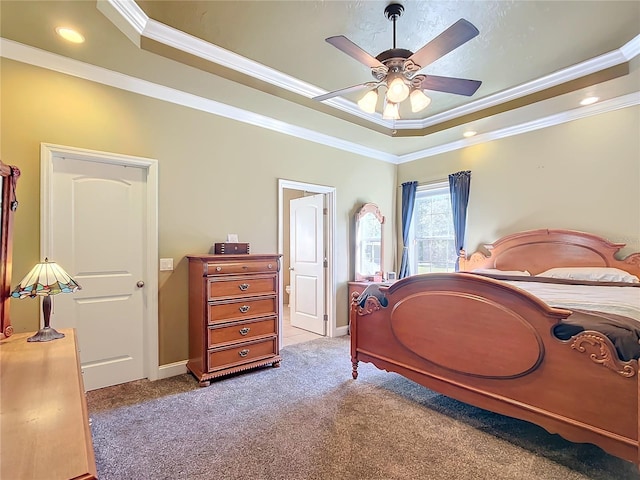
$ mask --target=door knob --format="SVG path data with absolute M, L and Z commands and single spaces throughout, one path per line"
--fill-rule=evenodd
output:
M 136 283 L 137 287 L 142 288 L 144 285 L 144 281 L 139 281 Z
M 289 267 L 289 269 L 290 271 L 294 271 L 294 267 Z

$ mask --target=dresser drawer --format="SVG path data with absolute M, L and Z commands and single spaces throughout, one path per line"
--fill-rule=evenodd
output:
M 220 302 L 210 303 L 208 306 L 208 324 L 215 324 L 267 316 L 277 315 L 277 296 L 259 297 L 248 299 L 240 299 L 236 301 Z
M 279 272 L 279 262 L 271 260 L 246 260 L 248 261 L 226 262 L 208 262 L 206 268 L 206 275 L 219 275 L 234 274 L 257 273 Z
M 268 319 L 246 322 L 238 322 L 229 326 L 219 327 L 209 327 L 208 332 L 208 348 L 213 348 L 222 344 L 235 343 L 254 339 L 258 337 L 262 337 L 276 334 L 276 329 L 277 317 L 273 317 Z
M 228 348 L 223 349 L 211 350 L 208 353 L 208 370 L 209 372 L 227 368 L 259 360 L 277 355 L 277 339 L 276 337 L 262 341 L 242 344 Z
M 209 300 L 220 298 L 255 296 L 258 295 L 275 295 L 277 291 L 277 283 L 278 277 L 275 275 L 258 275 L 247 277 L 233 277 L 233 279 L 228 279 L 222 280 L 214 278 L 208 280 L 208 292 Z

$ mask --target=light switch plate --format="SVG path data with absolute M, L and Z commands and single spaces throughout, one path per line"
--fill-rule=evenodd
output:
M 160 271 L 173 271 L 173 258 L 161 258 L 160 261 Z

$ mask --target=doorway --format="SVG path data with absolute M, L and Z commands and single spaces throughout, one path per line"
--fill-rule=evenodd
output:
M 80 358 L 86 391 L 144 378 L 158 379 L 157 271 L 157 162 L 153 160 L 46 144 L 41 146 L 41 256 L 59 262 L 83 288 L 72 295 L 58 295 L 51 320 L 57 328 L 75 328 L 78 332 Z
M 284 271 L 285 291 L 288 297 L 291 325 L 322 336 L 326 335 L 325 289 L 326 285 L 325 274 L 326 261 L 324 244 L 326 231 L 324 227 L 326 211 L 324 206 L 325 194 L 306 194 L 302 197 L 290 199 L 289 204 L 289 281 Z
M 285 287 L 289 284 L 289 264 L 288 259 L 290 255 L 289 246 L 289 199 L 312 194 L 323 194 L 326 212 L 324 232 L 320 233 L 324 238 L 326 265 L 323 285 L 325 294 L 322 300 L 326 317 L 326 335 L 332 337 L 336 335 L 335 290 L 335 280 L 334 276 L 335 266 L 335 214 L 336 202 L 335 197 L 336 193 L 334 187 L 325 186 L 287 180 L 279 179 L 278 184 L 278 197 L 279 201 L 278 220 L 278 252 L 283 255 L 283 271 L 280 277 L 280 289 L 283 293 L 280 297 L 280 344 L 284 346 L 283 337 L 283 319 L 288 297 Z

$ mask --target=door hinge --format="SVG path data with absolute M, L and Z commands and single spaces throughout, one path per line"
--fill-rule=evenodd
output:
M 324 314 L 323 317 L 324 322 L 328 322 L 328 315 L 326 314 Z
M 323 261 L 323 267 L 326 268 L 328 267 L 328 261 L 329 260 L 325 259 Z
M 326 215 L 324 216 L 328 215 L 328 208 L 324 207 L 323 210 L 323 215 Z

